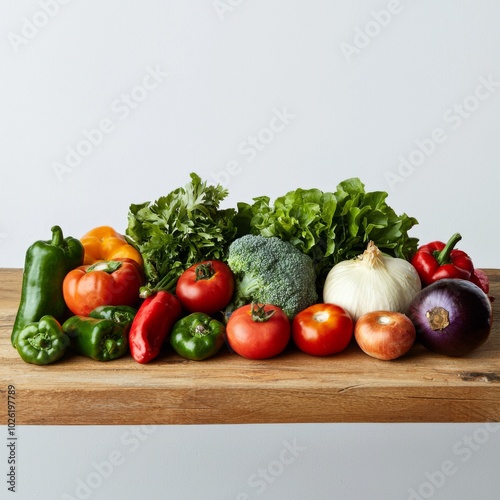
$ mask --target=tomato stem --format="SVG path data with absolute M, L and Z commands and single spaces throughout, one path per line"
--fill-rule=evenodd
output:
M 260 305 L 254 302 L 253 301 L 251 308 L 251 312 L 252 320 L 256 322 L 266 322 L 274 315 L 276 311 L 275 309 L 271 309 L 267 311 L 265 309 L 265 304 Z
M 213 266 L 211 261 L 204 263 L 198 265 L 195 269 L 195 281 L 203 280 L 207 280 L 211 278 L 215 273 L 215 270 Z

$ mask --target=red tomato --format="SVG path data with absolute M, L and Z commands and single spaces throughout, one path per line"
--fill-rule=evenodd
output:
M 125 305 L 132 306 L 136 305 L 139 299 L 139 290 L 144 282 L 142 267 L 132 259 L 124 258 L 107 261 L 99 261 L 91 265 L 82 265 L 71 271 L 65 277 L 63 283 L 63 294 L 65 302 L 73 314 L 87 316 L 95 308 L 102 305 Z
M 319 356 L 326 356 L 341 352 L 348 346 L 353 334 L 354 324 L 352 319 L 348 312 L 343 308 L 334 304 L 324 303 L 319 303 L 311 306 L 300 312 L 293 318 L 292 327 L 292 336 L 295 343 L 299 349 L 308 354 Z
M 271 305 L 248 304 L 236 309 L 231 315 L 226 325 L 227 340 L 232 349 L 238 354 L 248 359 L 264 359 L 273 357 L 281 353 L 285 348 L 290 340 L 291 330 L 290 321 L 281 308 Z M 258 319 L 259 316 L 271 315 L 266 319 Z
M 197 263 L 193 265 L 183 272 L 179 278 L 176 287 L 176 295 L 184 308 L 189 312 L 202 312 L 209 315 L 214 314 L 222 310 L 228 305 L 232 298 L 234 290 L 234 277 L 230 268 L 223 262 L 214 260 Z

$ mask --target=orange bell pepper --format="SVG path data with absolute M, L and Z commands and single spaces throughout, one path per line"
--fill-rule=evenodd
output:
M 128 243 L 124 236 L 109 226 L 100 226 L 91 230 L 79 239 L 84 247 L 84 265 L 89 265 L 99 261 L 107 261 L 115 259 L 129 258 L 133 260 L 143 267 L 143 260 L 141 255 L 135 247 Z
M 140 288 L 144 283 L 144 274 L 140 265 L 132 259 L 124 258 L 106 261 L 99 261 L 91 265 L 82 265 L 72 270 L 65 276 L 62 287 L 63 296 L 66 304 L 72 313 L 76 315 L 87 316 L 96 308 L 103 305 L 124 306 L 134 307 L 138 305 Z

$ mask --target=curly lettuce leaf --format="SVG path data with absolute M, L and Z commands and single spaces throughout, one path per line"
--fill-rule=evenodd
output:
M 352 258 L 362 253 L 371 239 L 384 252 L 392 256 L 409 259 L 417 248 L 418 240 L 409 236 L 410 229 L 418 223 L 416 219 L 405 214 L 398 215 L 386 202 L 388 194 L 382 191 L 366 192 L 364 184 L 357 177 L 345 180 L 338 185 L 335 192 L 324 192 L 318 189 L 297 189 L 279 197 L 272 204 L 269 197 L 264 196 L 253 199 L 253 203 L 238 203 L 235 220 L 240 235 L 247 233 L 275 236 L 290 242 L 299 249 L 313 258 L 319 283 L 323 282 L 330 269 L 340 261 Z

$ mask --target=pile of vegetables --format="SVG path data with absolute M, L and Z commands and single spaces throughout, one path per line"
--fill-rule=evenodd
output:
M 21 298 L 10 341 L 25 362 L 46 366 L 63 358 L 68 351 L 99 361 L 111 361 L 129 354 L 137 363 L 148 364 L 169 348 L 187 360 L 199 361 L 214 357 L 226 344 L 230 351 L 249 359 L 265 359 L 279 355 L 291 344 L 310 356 L 329 356 L 342 352 L 353 340 L 364 353 L 382 360 L 394 360 L 408 353 L 416 342 L 441 355 L 463 356 L 482 345 L 490 334 L 492 317 L 488 277 L 474 266 L 468 254 L 454 247 L 461 238 L 457 232 L 447 243 L 434 242 L 418 247 L 418 240 L 408 235 L 417 219 L 396 212 L 386 204 L 386 192 L 366 192 L 359 178 L 347 179 L 338 185 L 335 192 L 324 192 L 318 189 L 297 189 L 277 198 L 273 203 L 265 196 L 254 198 L 253 203 L 238 203 L 236 208 L 220 208 L 229 191 L 219 185 L 209 185 L 193 172 L 189 183 L 152 202 L 130 205 L 125 235 L 106 225 L 94 228 L 79 239 L 63 236 L 61 227 L 53 226 L 50 240 L 35 242 L 26 252 Z

